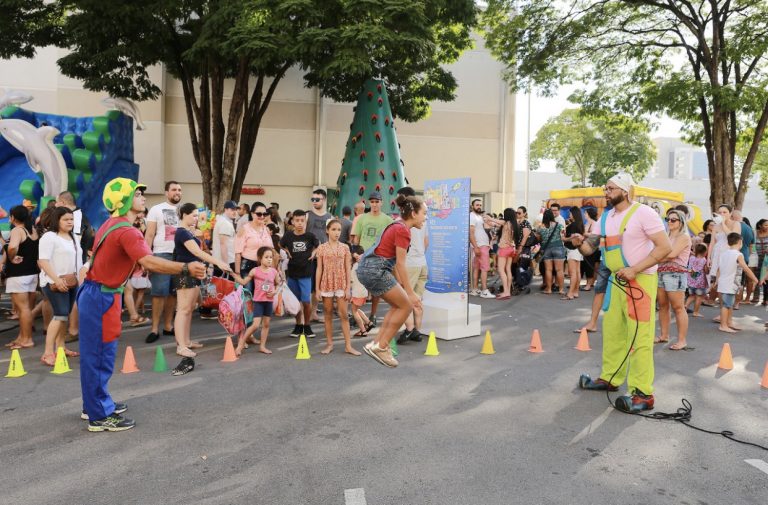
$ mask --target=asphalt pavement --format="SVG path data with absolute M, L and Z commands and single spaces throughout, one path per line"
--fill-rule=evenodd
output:
M 152 371 L 157 344 L 162 345 L 170 367 L 178 362 L 170 336 L 150 345 L 143 343 L 149 328 L 125 328 L 110 389 L 117 400 L 127 402 L 137 428 L 121 433 L 89 433 L 79 417 L 81 405 L 77 358 L 69 360 L 74 372 L 55 376 L 39 361 L 41 346 L 21 352 L 27 375 L 16 379 L 0 378 L 0 502 L 11 504 L 239 504 L 332 505 L 438 504 L 442 505 L 549 504 L 768 504 L 768 452 L 691 429 L 676 422 L 647 420 L 612 410 L 605 394 L 577 390 L 579 373 L 599 374 L 601 334 L 590 334 L 591 352 L 573 350 L 578 336 L 572 331 L 588 319 L 591 292 L 572 302 L 536 293 L 506 301 L 472 299 L 483 306 L 483 330 L 491 330 L 496 355 L 480 355 L 483 337 L 438 342 L 440 356 L 423 356 L 427 341 L 400 346 L 399 368 L 387 369 L 366 356 L 344 355 L 341 341 L 330 356 L 320 356 L 322 325 L 313 326 L 319 337 L 310 340 L 311 360 L 295 361 L 297 340 L 289 337 L 292 321 L 273 318 L 270 357 L 249 348 L 237 363 L 221 363 L 225 335 L 216 321 L 194 321 L 194 337 L 206 344 L 192 373 L 179 377 Z M 758 385 L 768 357 L 763 307 L 742 306 L 735 319 L 745 330 L 732 336 L 719 333 L 711 319 L 717 310 L 704 308 L 705 319 L 692 319 L 689 341 L 695 350 L 676 352 L 655 346 L 657 411 L 675 412 L 685 397 L 693 406 L 693 424 L 713 431 L 729 430 L 742 439 L 767 446 L 768 391 Z M 119 374 L 126 345 L 133 345 L 140 373 Z M 735 369 L 725 372 L 716 368 L 723 342 L 730 342 Z M 527 353 L 533 328 L 540 330 L 544 353 Z M 11 323 L 0 324 L 0 344 L 15 337 Z M 0 366 L 4 372 L 11 354 L 0 350 Z M 360 350 L 365 340 L 355 338 L 354 345 Z

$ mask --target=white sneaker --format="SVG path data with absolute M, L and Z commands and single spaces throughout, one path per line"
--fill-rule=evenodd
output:
M 469 293 L 470 296 L 479 296 L 480 294 L 480 290 L 476 289 L 472 289 Z
M 487 289 L 480 292 L 479 296 L 482 298 L 491 299 L 491 298 L 495 299 L 497 297 L 491 293 Z

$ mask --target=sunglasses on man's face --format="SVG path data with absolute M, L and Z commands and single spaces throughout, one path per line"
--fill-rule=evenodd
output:
M 314 203 L 322 201 L 322 198 L 314 197 L 312 199 L 311 197 L 311 202 L 316 202 Z
M 270 214 L 266 213 L 268 212 L 253 212 L 253 216 L 254 215 L 258 217 L 265 217 Z

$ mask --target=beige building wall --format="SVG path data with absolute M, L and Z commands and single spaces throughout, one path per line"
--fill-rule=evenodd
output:
M 456 100 L 449 103 L 433 102 L 431 116 L 417 123 L 396 122 L 406 176 L 419 192 L 427 179 L 471 176 L 473 193 L 485 195 L 490 210 L 499 211 L 511 202 L 514 194 L 513 178 L 515 103 L 501 77 L 502 69 L 476 37 L 476 47 L 462 55 L 458 62 L 449 67 L 459 84 Z M 316 89 L 305 88 L 300 69 L 292 69 L 278 86 L 261 128 L 246 184 L 263 186 L 264 196 L 243 195 L 242 201 L 280 201 L 282 211 L 307 206 L 312 186 L 335 186 L 353 113 L 353 104 L 337 103 L 320 97 Z M 158 67 L 151 72 L 152 79 L 164 92 L 159 100 L 139 104 L 147 130 L 135 132 L 135 158 L 140 167 L 140 179 L 149 186 L 150 202 L 161 200 L 164 180 L 175 179 L 182 183 L 185 201 L 203 202 L 200 175 L 192 155 L 182 91 L 179 83 Z M 96 115 L 105 112 L 99 101 L 107 95 L 83 91 L 81 83 L 58 74 L 56 60 L 65 53 L 55 48 L 45 48 L 32 60 L 0 60 L 0 88 L 18 89 L 31 93 L 36 99 L 23 107 L 35 110 L 70 115 Z M 227 82 L 225 97 L 231 96 L 232 83 Z

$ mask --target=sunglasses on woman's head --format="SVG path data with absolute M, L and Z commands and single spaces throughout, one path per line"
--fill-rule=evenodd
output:
M 265 217 L 269 214 L 266 212 L 253 212 L 254 215 L 258 217 Z

